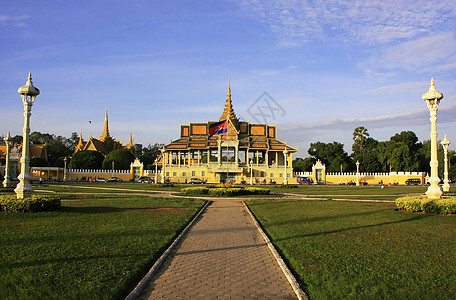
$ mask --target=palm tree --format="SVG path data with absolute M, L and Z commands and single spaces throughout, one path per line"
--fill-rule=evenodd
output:
M 361 154 L 362 154 L 363 148 L 363 146 L 365 142 L 369 136 L 368 130 L 364 127 L 361 126 L 356 128 L 355 129 L 353 133 L 353 139 L 355 144 L 359 146 Z

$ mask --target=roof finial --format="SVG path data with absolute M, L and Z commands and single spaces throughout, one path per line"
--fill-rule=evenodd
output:
M 234 111 L 231 98 L 230 80 L 229 79 L 228 85 L 227 97 L 225 107 L 222 115 L 220 118 L 220 120 L 225 120 L 229 119 L 235 122 L 239 121 L 238 120 Z
M 434 91 L 436 90 L 434 80 L 435 79 L 431 78 L 431 82 L 429 90 L 430 92 L 431 90 Z
M 108 122 L 108 107 L 106 107 L 106 112 L 104 126 L 103 132 L 101 137 L 100 138 L 101 141 L 105 141 L 108 138 L 110 138 Z

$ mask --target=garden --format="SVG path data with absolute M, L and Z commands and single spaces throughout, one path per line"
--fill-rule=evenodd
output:
M 329 186 L 302 186 L 291 188 L 277 186 L 245 187 L 243 193 L 249 207 L 306 292 L 310 299 L 452 299 L 456 293 L 456 216 L 421 212 L 412 213 L 397 209 L 396 199 L 408 196 L 413 199 L 427 190 L 425 186 L 412 187 L 395 186 L 384 189 L 375 187 Z M 0 299 L 7 299 L 79 299 L 83 298 L 118 299 L 125 297 L 204 204 L 204 200 L 190 199 L 191 194 L 207 193 L 206 197 L 225 196 L 227 187 L 199 187 L 191 190 L 189 198 L 163 197 L 163 192 L 182 195 L 181 186 L 162 186 L 131 184 L 52 184 L 34 187 L 41 192 L 39 199 L 51 199 L 52 204 L 59 203 L 60 207 L 53 211 L 30 213 L 0 213 Z M 261 195 L 250 196 L 254 191 Z

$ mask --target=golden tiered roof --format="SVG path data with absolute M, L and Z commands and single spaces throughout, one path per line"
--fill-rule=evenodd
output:
M 134 145 L 131 133 L 130 134 L 130 140 L 128 146 L 123 146 L 121 142 L 111 137 L 109 132 L 108 113 L 108 108 L 106 108 L 106 112 L 104 124 L 103 132 L 99 139 L 93 138 L 92 135 L 86 143 L 82 140 L 82 129 L 80 135 L 78 144 L 76 145 L 74 153 L 83 150 L 91 150 L 96 151 L 101 153 L 105 156 L 114 150 L 123 149 L 130 150 L 130 151 L 134 150 Z
M 239 149 L 266 150 L 282 151 L 285 149 L 290 152 L 295 152 L 298 150 L 289 146 L 285 143 L 277 140 L 277 130 L 276 125 L 260 124 L 253 124 L 246 122 L 239 121 L 234 111 L 232 103 L 230 85 L 228 83 L 228 88 L 227 97 L 223 113 L 218 121 L 229 120 L 228 127 L 228 132 L 223 134 L 211 136 L 209 134 L 209 127 L 216 122 L 210 121 L 206 123 L 191 123 L 188 125 L 181 125 L 181 137 L 164 147 L 168 150 L 183 151 L 194 149 L 204 149 L 217 147 L 219 139 L 225 141 L 239 141 Z
M 227 97 L 224 110 L 221 117 L 220 116 L 219 121 L 227 120 L 231 120 L 233 123 L 233 125 L 237 126 L 238 120 L 238 119 L 234 111 L 234 109 L 232 103 L 231 96 L 230 83 L 229 81 L 228 86 Z

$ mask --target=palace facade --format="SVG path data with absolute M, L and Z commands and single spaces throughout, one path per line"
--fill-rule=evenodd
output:
M 251 124 L 250 121 L 244 122 L 239 120 L 234 111 L 231 98 L 231 92 L 229 84 L 224 111 L 218 120 L 201 123 L 191 123 L 180 126 L 180 138 L 165 146 L 162 150 L 162 154 L 158 162 L 162 169 L 162 182 L 168 179 L 172 182 L 190 182 L 190 178 L 198 178 L 209 183 L 223 183 L 227 182 L 240 183 L 296 183 L 292 169 L 292 154 L 298 150 L 277 139 L 277 125 L 259 124 Z M 208 130 L 212 124 L 220 122 L 226 120 L 228 124 L 226 133 L 210 135 Z

